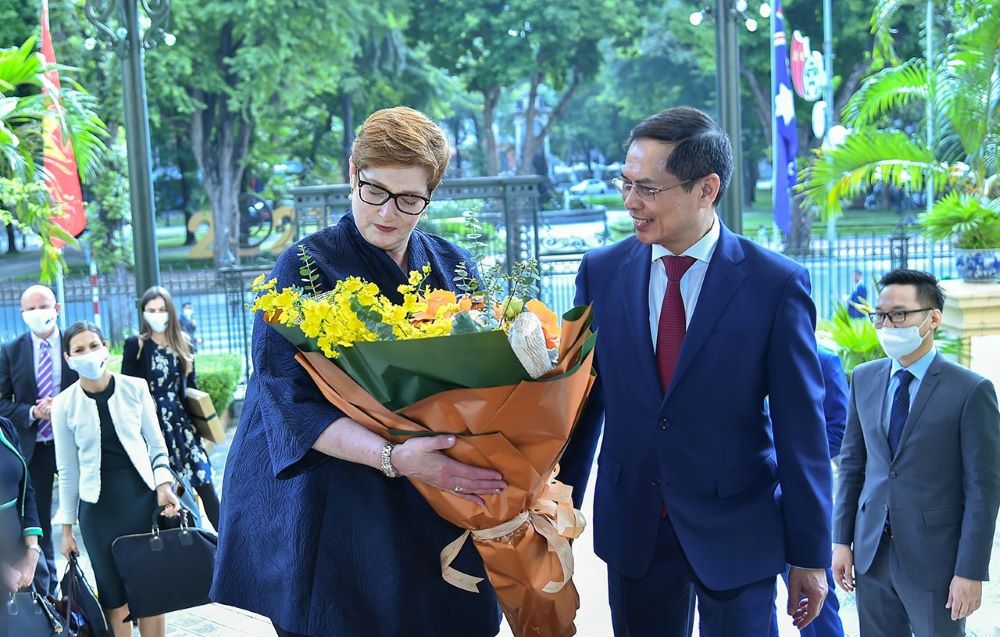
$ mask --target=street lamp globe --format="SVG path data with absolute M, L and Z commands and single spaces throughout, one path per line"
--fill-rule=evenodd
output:
M 689 17 L 689 21 L 691 25 L 696 27 L 702 24 L 704 16 L 702 11 L 697 11 L 692 13 Z
M 767 3 L 762 3 L 759 9 L 759 13 L 762 19 L 766 19 L 770 18 L 771 12 L 772 11 L 771 6 Z
M 758 22 L 753 18 L 747 18 L 745 22 L 745 27 L 748 31 L 752 33 L 757 31 L 759 26 Z
M 748 3 L 744 0 L 737 0 L 735 3 L 735 10 L 739 13 L 745 13 L 748 7 Z

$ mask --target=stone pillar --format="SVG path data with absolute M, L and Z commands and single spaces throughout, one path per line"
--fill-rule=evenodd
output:
M 991 379 L 996 384 L 1000 383 L 1000 284 L 990 283 L 969 283 L 959 280 L 948 280 L 940 282 L 946 296 L 941 328 L 950 335 L 962 338 L 966 344 L 959 357 L 960 363 Z

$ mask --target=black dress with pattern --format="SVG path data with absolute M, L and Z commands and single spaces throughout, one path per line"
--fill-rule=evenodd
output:
M 157 415 L 170 457 L 171 469 L 190 481 L 191 486 L 195 488 L 212 483 L 212 468 L 201 437 L 195 428 L 182 402 L 184 386 L 196 387 L 194 369 L 183 379 L 180 359 L 173 351 L 150 340 L 145 341 L 140 352 L 138 337 L 133 336 L 126 340 L 123 356 L 122 373 L 146 379 L 157 409 Z

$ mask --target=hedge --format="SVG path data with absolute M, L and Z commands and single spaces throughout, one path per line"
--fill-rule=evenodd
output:
M 242 357 L 232 353 L 220 353 L 218 354 L 196 354 L 196 378 L 199 388 L 208 393 L 220 417 L 225 413 L 232 401 L 237 384 L 242 374 Z M 120 372 L 121 368 L 122 356 L 120 352 L 116 353 L 113 348 L 109 363 L 109 369 L 114 372 Z

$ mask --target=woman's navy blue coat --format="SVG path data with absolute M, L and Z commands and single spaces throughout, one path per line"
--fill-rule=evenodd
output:
M 310 449 L 315 440 L 341 413 L 326 401 L 294 358 L 295 349 L 257 316 L 254 323 L 252 343 L 254 370 L 249 382 L 241 421 L 228 457 L 223 492 L 220 537 L 212 599 L 265 615 L 286 631 L 320 637 L 493 637 L 498 632 L 499 610 L 489 581 L 481 582 L 479 595 L 463 591 L 442 581 L 438 553 L 462 531 L 439 518 L 406 479 L 388 479 L 376 469 L 326 456 Z M 319 266 L 323 290 L 352 274 L 376 283 L 385 294 L 402 301 L 396 289 L 407 277 L 388 254 L 368 243 L 358 231 L 350 214 L 337 224 L 306 237 L 301 243 Z M 452 279 L 456 264 L 469 261 L 469 253 L 440 238 L 414 230 L 408 247 L 409 271 L 431 263 L 433 287 L 455 289 Z M 282 253 L 271 273 L 281 287 L 301 284 L 299 244 Z M 454 565 L 462 571 L 483 577 L 482 564 L 470 541 Z

